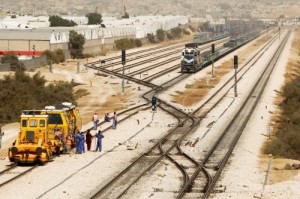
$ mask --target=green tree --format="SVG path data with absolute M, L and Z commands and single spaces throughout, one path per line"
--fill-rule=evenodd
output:
M 22 110 L 27 109 L 42 109 L 47 105 L 51 105 L 60 104 L 61 102 L 68 101 L 74 103 L 75 101 L 73 96 L 73 92 L 74 82 L 55 82 L 55 84 L 46 84 L 46 79 L 39 74 L 41 73 L 36 73 L 32 77 L 21 70 L 17 70 L 14 75 L 8 75 L 3 77 L 5 78 L 0 79 L 0 97 L 1 101 L 0 106 L 0 123 L 6 123 L 15 122 L 19 120 L 20 116 Z
M 135 39 L 135 46 L 137 47 L 141 47 L 142 45 L 142 41 L 139 39 Z
M 148 42 L 152 43 L 156 43 L 155 36 L 152 34 L 147 34 L 147 36 Z
M 51 16 L 49 17 L 50 27 L 73 27 L 77 25 L 74 21 L 70 20 L 64 19 L 56 15 Z
M 165 31 L 161 29 L 158 29 L 156 33 L 157 35 L 157 39 L 162 42 L 163 41 L 165 40 Z
M 57 57 L 55 52 L 54 54 L 54 52 L 49 50 L 45 50 L 43 53 L 43 55 L 46 55 L 48 61 L 49 60 L 50 60 L 54 63 L 59 63 L 58 57 Z
M 203 32 L 207 32 L 208 30 L 209 22 L 205 22 L 201 24 L 199 24 L 198 28 Z
M 102 18 L 101 14 L 95 13 L 90 13 L 85 16 L 88 18 L 88 25 L 97 24 L 101 24 L 102 22 Z
M 117 49 L 129 49 L 134 48 L 136 44 L 135 45 L 135 41 L 134 39 L 122 38 L 124 39 L 115 40 L 114 42 L 116 46 Z
M 174 38 L 180 38 L 182 33 L 182 29 L 178 27 L 174 28 L 171 29 L 171 34 L 172 34 Z
M 56 49 L 54 52 L 56 55 L 59 61 L 60 62 L 64 62 L 65 60 L 65 55 L 63 50 L 61 49 Z
M 43 53 L 43 55 L 46 55 L 47 59 L 47 60 L 51 60 L 53 64 L 54 63 L 58 63 L 63 62 L 65 61 L 65 57 L 64 53 L 62 49 L 56 49 L 54 52 L 49 50 L 45 50 Z
M 2 57 L 1 61 L 2 65 L 3 63 L 7 63 L 10 64 L 11 70 L 15 71 L 18 70 L 24 70 L 24 66 L 23 63 L 19 62 L 18 58 L 17 57 L 13 52 L 10 52 L 6 54 Z
M 183 34 L 188 35 L 190 35 L 190 32 L 184 29 L 182 30 Z
M 85 38 L 82 34 L 78 34 L 78 33 L 72 30 L 73 31 L 70 31 L 69 35 L 70 53 L 73 59 L 74 58 L 83 58 L 83 51 L 84 47 L 83 46 L 85 43 Z
M 167 32 L 166 35 L 169 40 L 175 39 L 174 38 L 172 34 Z

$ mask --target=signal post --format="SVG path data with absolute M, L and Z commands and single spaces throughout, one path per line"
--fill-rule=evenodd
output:
M 123 76 L 122 81 L 122 92 L 123 94 L 125 90 L 124 85 L 124 74 L 125 70 L 126 58 L 126 50 L 124 49 L 122 49 L 122 63 L 123 67 L 122 78 Z
M 211 51 L 212 52 L 211 55 L 212 65 L 212 69 L 211 74 L 212 72 L 212 77 L 216 76 L 215 75 L 214 66 L 214 60 L 215 48 L 215 44 L 212 44 L 211 48 L 212 46 Z
M 234 89 L 235 97 L 239 96 L 237 94 L 237 76 L 238 62 L 238 56 L 236 55 L 234 55 L 234 65 L 235 75 L 234 73 L 235 78 Z

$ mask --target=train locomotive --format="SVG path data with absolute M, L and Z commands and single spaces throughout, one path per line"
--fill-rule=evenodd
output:
M 17 163 L 46 163 L 53 157 L 54 153 L 61 152 L 65 149 L 66 139 L 69 139 L 72 134 L 76 133 L 80 130 L 82 125 L 79 113 L 75 106 L 69 102 L 65 102 L 56 106 L 47 106 L 42 110 L 23 110 L 21 115 L 20 128 L 17 138 L 14 142 L 12 147 L 9 148 L 8 153 L 9 161 Z
M 190 43 L 185 45 L 185 48 L 182 52 L 181 65 L 181 72 L 195 72 L 201 69 L 201 63 L 202 63 L 201 59 L 200 50 L 197 43 Z

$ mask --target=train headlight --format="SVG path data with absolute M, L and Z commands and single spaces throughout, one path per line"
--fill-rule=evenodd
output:
M 43 150 L 42 149 L 41 147 L 37 147 L 36 150 L 37 155 L 41 155 Z
M 16 147 L 12 147 L 11 150 L 12 154 L 14 155 L 18 153 L 18 148 Z

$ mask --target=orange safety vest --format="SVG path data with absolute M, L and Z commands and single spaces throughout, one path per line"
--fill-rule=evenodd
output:
M 68 139 L 66 144 L 69 146 L 71 146 L 72 145 L 72 141 L 69 139 Z

